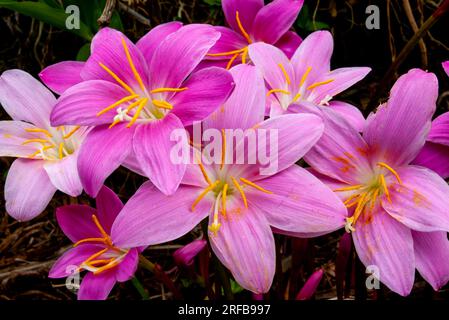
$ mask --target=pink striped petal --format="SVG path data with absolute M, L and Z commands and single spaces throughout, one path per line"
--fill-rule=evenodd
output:
M 44 84 L 59 95 L 72 86 L 79 83 L 83 80 L 80 75 L 81 71 L 85 64 L 85 62 L 75 61 L 64 61 L 49 66 L 47 67 L 39 73 L 39 77 Z
M 111 229 L 112 225 L 120 211 L 122 210 L 123 204 L 119 197 L 115 194 L 112 190 L 105 186 L 103 186 L 100 190 L 95 200 L 96 200 L 97 216 L 99 221 L 106 232 L 110 234 Z
M 97 245 L 83 244 L 76 247 L 70 249 L 66 252 L 56 261 L 52 267 L 49 272 L 49 278 L 65 278 L 71 275 L 73 275 L 81 263 L 88 259 L 89 257 L 98 252 L 102 248 Z
M 115 274 L 116 270 L 112 269 L 113 270 L 108 270 L 95 275 L 91 272 L 87 273 L 84 277 L 81 283 L 80 288 L 78 292 L 78 300 L 106 300 L 109 294 L 114 286 L 116 282 Z
M 73 197 L 77 197 L 81 194 L 83 190 L 77 167 L 78 151 L 60 160 L 56 161 L 47 161 L 44 166 L 44 168 L 47 173 L 49 178 L 53 185 L 59 190 Z
M 134 275 L 137 269 L 139 260 L 139 254 L 138 249 L 134 248 L 129 250 L 129 251 L 125 256 L 116 269 L 116 280 L 119 282 L 124 282 L 130 280 Z
M 26 129 L 36 129 L 35 126 L 25 122 L 17 121 L 0 121 L 0 156 L 5 157 L 23 157 L 25 158 L 32 154 L 37 150 L 30 144 L 23 145 L 24 140 L 35 138 L 35 134 L 26 131 Z
M 56 217 L 58 224 L 66 236 L 74 243 L 87 238 L 101 238 L 103 237 L 93 220 L 91 216 L 99 214 L 95 209 L 86 205 L 66 205 L 56 209 Z
M 236 17 L 236 13 L 239 12 L 239 18 L 245 31 L 249 33 L 251 32 L 254 20 L 259 10 L 263 8 L 264 4 L 264 0 L 247 0 L 243 1 L 239 0 L 222 0 L 222 6 L 224 14 L 226 18 L 227 23 L 236 31 L 240 30 Z
M 350 104 L 340 101 L 330 101 L 329 105 L 333 110 L 339 114 L 349 122 L 358 132 L 362 132 L 365 126 L 365 119 L 361 111 L 356 107 Z
M 449 112 L 447 112 L 437 117 L 432 123 L 431 129 L 428 136 L 427 140 L 431 142 L 449 146 Z
M 236 31 L 233 30 L 226 27 L 217 26 L 213 28 L 221 34 L 220 37 L 207 54 L 213 54 L 224 53 L 242 49 L 246 47 L 248 44 L 247 40 L 240 34 Z M 213 56 L 207 55 L 204 59 L 217 60 L 227 60 L 231 59 L 233 55 L 232 54 L 225 56 Z M 223 67 L 226 67 L 228 61 L 226 61 Z

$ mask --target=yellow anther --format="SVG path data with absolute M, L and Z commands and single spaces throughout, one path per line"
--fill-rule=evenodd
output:
M 287 83 L 289 85 L 291 84 L 291 80 L 286 70 L 282 64 L 280 62 L 278 65 L 281 69 L 283 73 Z
M 220 181 L 218 180 L 212 184 L 210 185 L 202 191 L 200 195 L 196 198 L 191 207 L 191 211 L 194 211 L 197 204 L 211 191 L 217 186 Z
M 114 78 L 115 82 L 116 81 L 126 90 L 132 95 L 135 95 L 135 93 L 131 87 L 130 87 L 122 80 L 110 69 L 102 63 L 100 62 L 99 64 L 110 76 Z
M 33 153 L 27 156 L 29 158 L 33 158 L 42 152 L 40 151 L 42 150 L 38 150 Z
M 222 212 L 223 216 L 226 216 L 226 198 L 227 196 L 228 184 L 224 184 L 222 192 Z
M 189 89 L 187 87 L 179 88 L 166 88 L 162 87 L 164 88 L 159 88 L 151 90 L 150 93 L 155 94 L 155 93 L 172 92 L 181 92 Z
M 286 90 L 280 89 L 272 89 L 268 91 L 266 96 L 268 97 L 269 96 L 274 93 L 277 93 L 290 94 L 290 92 Z
M 215 57 L 228 56 L 238 54 L 242 54 L 246 47 L 242 49 L 235 50 L 219 53 L 208 53 L 207 56 Z
M 220 169 L 223 169 L 225 163 L 226 151 L 226 140 L 225 129 L 221 129 L 222 137 L 222 147 L 221 160 Z
M 49 143 L 49 141 L 44 139 L 29 139 L 22 142 L 22 145 L 25 145 L 31 143 L 39 143 L 44 144 Z
M 242 34 L 248 42 L 248 43 L 252 43 L 252 41 L 249 35 L 244 28 L 242 24 L 240 18 L 239 13 L 240 12 L 236 11 L 236 21 L 240 30 Z
M 102 110 L 96 114 L 97 117 L 119 106 L 120 105 L 136 98 L 140 96 L 136 94 L 134 94 L 129 96 L 128 96 L 121 99 L 107 107 Z
M 112 123 L 111 124 L 108 128 L 110 129 L 117 125 L 117 124 L 121 122 L 120 120 L 116 120 Z
M 263 192 L 268 194 L 272 194 L 274 192 L 269 191 L 258 185 L 253 182 L 250 181 L 244 178 L 240 178 L 240 179 L 243 183 L 256 189 Z
M 69 133 L 64 136 L 63 135 L 63 139 L 68 139 L 75 133 L 80 129 L 80 126 L 76 126 L 75 128 L 74 126 L 74 130 L 73 128 Z
M 392 202 L 390 197 L 389 192 L 384 175 L 382 173 L 380 176 L 380 182 L 384 190 L 385 196 L 386 194 L 387 199 L 390 203 Z
M 105 239 L 103 238 L 86 238 L 81 240 L 80 240 L 74 244 L 73 243 L 73 247 L 75 247 L 79 245 L 80 244 L 88 242 L 100 242 L 105 243 Z
M 39 128 L 29 128 L 25 129 L 26 132 L 35 133 L 42 133 L 46 135 L 47 137 L 52 138 L 53 136 L 48 130 Z
M 306 80 L 312 69 L 313 68 L 309 66 L 303 75 L 300 82 L 299 87 L 302 87 L 304 84 Z
M 329 79 L 329 80 L 318 82 L 315 83 L 307 87 L 307 90 L 311 90 L 317 87 L 328 84 L 334 81 L 334 79 Z
M 226 67 L 226 70 L 229 70 L 232 66 L 232 65 L 239 55 L 240 54 L 235 54 L 229 61 Z
M 243 52 L 242 55 L 242 64 L 246 64 L 246 62 L 248 54 L 248 47 L 246 47 Z
M 130 122 L 127 124 L 127 128 L 130 128 L 137 120 L 140 114 L 148 100 L 148 98 L 144 98 L 140 103 Z
M 211 185 L 212 183 L 208 176 L 203 164 L 200 161 L 199 166 L 201 171 L 204 178 L 208 185 Z
M 219 223 L 213 223 L 208 227 L 211 232 L 216 236 L 221 226 L 221 224 Z
M 108 264 L 102 267 L 98 268 L 98 270 L 94 271 L 93 274 L 96 275 L 107 270 L 111 269 L 119 264 L 121 262 L 118 260 L 111 262 Z
M 295 101 L 299 100 L 300 96 L 301 98 L 301 93 L 298 93 L 294 96 L 293 101 L 293 102 L 297 102 Z
M 64 142 L 63 144 L 62 141 L 59 145 L 58 151 L 59 159 L 62 159 L 63 157 Z
M 171 110 L 173 109 L 173 105 L 172 105 L 166 101 L 158 100 L 152 100 L 153 105 L 157 107 L 157 108 L 168 109 L 166 110 Z
M 396 179 L 399 183 L 400 184 L 402 184 L 402 182 L 399 175 L 392 167 L 387 164 L 383 162 L 378 162 L 377 165 L 384 168 L 388 170 L 394 175 Z
M 136 69 L 131 57 L 130 53 L 126 44 L 126 42 L 124 38 L 122 38 L 122 44 L 124 48 L 126 56 L 135 78 L 137 80 L 142 91 L 145 91 L 146 89 L 140 76 Z
M 145 98 L 141 99 L 140 99 L 132 103 L 125 109 L 126 113 L 130 112 L 130 111 L 142 103 L 142 102 Z
M 356 190 L 360 189 L 364 187 L 364 185 L 354 185 L 352 186 L 346 187 L 334 189 L 333 191 L 336 192 L 340 192 L 347 191 Z
M 109 250 L 107 249 L 109 248 L 105 248 L 101 250 L 91 256 L 86 260 L 82 263 L 84 264 L 88 263 L 93 260 L 100 256 Z
M 240 185 L 234 177 L 231 177 L 231 179 L 234 185 L 241 195 L 242 199 L 243 199 L 244 205 L 247 209 L 248 208 L 247 199 L 245 194 L 244 191 Z
M 109 236 L 100 223 L 98 219 L 94 213 L 92 216 L 92 219 L 94 223 L 100 232 L 103 236 L 106 242 L 108 242 L 109 245 L 112 245 L 112 243 Z

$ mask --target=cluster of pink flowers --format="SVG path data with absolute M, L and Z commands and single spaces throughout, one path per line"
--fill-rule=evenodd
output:
M 135 44 L 119 31 L 104 27 L 93 39 L 90 56 L 86 62 L 64 61 L 48 67 L 40 73 L 40 78 L 58 97 L 30 75 L 20 70 L 5 71 L 0 78 L 0 103 L 13 120 L 0 122 L 0 156 L 17 157 L 9 171 L 5 186 L 6 211 L 18 221 L 30 220 L 44 211 L 57 189 L 75 198 L 84 191 L 96 200 L 96 209 L 83 205 L 70 205 L 57 208 L 56 217 L 62 230 L 75 245 L 55 263 L 50 272 L 50 278 L 67 278 L 67 267 L 76 265 L 78 272 L 86 271 L 78 295 L 79 299 L 106 299 L 116 281 L 122 282 L 132 278 L 138 266 L 139 256 L 146 247 L 178 239 L 191 231 L 204 220 L 209 228 L 205 238 L 177 251 L 174 257 L 177 263 L 190 267 L 193 258 L 209 244 L 213 252 L 243 288 L 260 295 L 270 289 L 276 269 L 275 233 L 296 237 L 317 237 L 343 228 L 351 234 L 359 258 L 366 266 L 377 265 L 381 282 L 400 295 L 409 295 L 414 282 L 415 269 L 437 290 L 449 280 L 449 187 L 443 178 L 449 178 L 449 112 L 433 120 L 438 93 L 438 82 L 435 74 L 415 69 L 400 77 L 392 89 L 389 100 L 365 119 L 357 107 L 332 99 L 365 77 L 371 70 L 365 67 L 329 68 L 333 45 L 332 35 L 326 31 L 314 32 L 304 40 L 290 30 L 304 0 L 275 0 L 264 6 L 263 0 L 222 0 L 223 8 L 229 27 L 172 22 L 156 26 Z M 238 157 L 236 152 L 250 142 L 227 143 L 226 129 L 260 132 L 275 130 L 277 134 L 277 167 L 268 174 L 262 174 L 263 163 L 224 161 Z M 103 184 L 120 165 L 149 178 L 124 205 L 114 192 Z M 209 164 L 207 146 L 188 143 L 192 125 L 200 121 L 203 131 L 213 128 L 222 133 L 221 162 Z M 197 163 L 173 162 L 172 152 L 178 143 L 171 138 L 174 131 L 182 133 L 182 146 L 197 159 Z M 312 294 L 322 276 L 322 271 L 317 271 L 297 298 L 302 299 Z M 268 148 L 266 139 L 257 138 L 256 150 Z M 302 157 L 309 167 L 304 168 L 296 164 Z M 442 65 L 449 74 L 449 61 Z

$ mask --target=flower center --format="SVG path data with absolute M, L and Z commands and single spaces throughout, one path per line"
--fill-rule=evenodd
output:
M 333 190 L 336 192 L 340 192 L 355 191 L 352 195 L 347 198 L 344 202 L 347 208 L 355 208 L 354 214 L 350 217 L 346 219 L 345 229 L 348 233 L 356 230 L 354 226 L 358 220 L 363 215 L 368 215 L 368 219 L 378 202 L 382 203 L 382 197 L 386 197 L 388 202 L 392 203 L 390 196 L 389 187 L 387 184 L 384 172 L 373 176 L 373 179 L 366 184 L 362 184 L 354 185 Z M 402 185 L 402 182 L 398 173 L 389 165 L 383 162 L 378 162 L 377 166 L 386 170 L 393 175 L 399 184 Z
M 153 120 L 161 119 L 173 109 L 173 105 L 164 99 L 156 99 L 154 95 L 165 93 L 173 93 L 185 91 L 188 87 L 178 88 L 162 87 L 151 90 L 147 90 L 140 75 L 137 70 L 131 56 L 125 40 L 122 37 L 122 43 L 129 66 L 140 88 L 134 89 L 109 68 L 101 62 L 99 64 L 117 83 L 129 93 L 129 95 L 117 101 L 98 112 L 97 117 L 102 115 L 116 108 L 117 115 L 114 118 L 109 128 L 113 127 L 119 123 L 124 121 L 128 122 L 127 129 L 137 122 L 145 122 Z
M 72 246 L 75 247 L 83 243 L 90 243 L 90 242 L 103 244 L 106 247 L 100 250 L 92 255 L 80 264 L 78 272 L 84 269 L 94 273 L 94 274 L 98 274 L 119 265 L 129 250 L 123 250 L 119 248 L 114 246 L 109 236 L 101 225 L 98 219 L 95 214 L 92 215 L 92 219 L 95 224 L 103 237 L 93 238 L 86 238 L 79 241 Z

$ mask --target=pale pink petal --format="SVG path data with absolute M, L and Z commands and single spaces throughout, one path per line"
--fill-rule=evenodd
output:
M 163 40 L 155 51 L 151 62 L 149 66 L 150 89 L 154 89 L 164 87 L 178 88 L 182 83 L 204 58 L 206 54 L 216 42 L 220 36 L 220 33 L 214 30 L 214 28 L 208 25 L 191 24 L 182 27 L 177 31 L 169 35 Z
M 113 268 L 112 270 L 108 270 L 95 275 L 91 272 L 87 273 L 84 277 L 81 283 L 80 288 L 78 292 L 78 300 L 106 300 L 110 292 L 114 286 L 116 282 L 115 273 L 116 272 Z
M 183 24 L 177 21 L 167 22 L 169 23 L 160 24 L 153 28 L 141 38 L 136 44 L 137 49 L 139 49 L 146 61 L 148 65 L 151 61 L 154 53 L 157 48 L 164 39 L 169 35 L 175 32 L 181 28 Z
M 124 161 L 122 164 L 122 166 L 142 176 L 145 176 L 145 174 L 140 167 L 140 166 L 134 153 L 134 151 L 132 151 Z
M 5 157 L 27 157 L 34 153 L 38 150 L 31 144 L 24 144 L 22 143 L 28 139 L 36 138 L 36 135 L 25 130 L 30 129 L 36 129 L 35 126 L 25 122 L 17 121 L 0 121 L 0 156 Z
M 252 30 L 252 33 L 256 41 L 261 41 L 272 44 L 276 43 L 292 26 L 296 19 L 303 5 L 304 0 L 275 0 L 260 10 L 255 18 Z
M 403 296 L 409 295 L 414 283 L 415 264 L 413 242 L 411 231 L 405 226 L 393 219 L 378 205 L 369 217 L 360 217 L 355 226 L 356 231 L 352 234 L 356 250 L 359 257 L 362 262 L 366 267 L 372 266 L 378 270 L 379 280 L 393 291 Z
M 262 76 L 258 70 L 253 66 L 245 65 L 240 65 L 231 69 L 231 73 L 235 83 L 235 88 L 228 100 L 210 116 L 203 122 L 203 129 L 213 128 L 218 129 L 244 129 L 252 127 L 264 119 L 265 99 L 265 84 Z
M 235 279 L 242 287 L 255 293 L 265 293 L 270 289 L 273 279 L 275 271 L 275 246 L 273 234 L 265 217 L 261 212 L 254 207 L 250 207 L 238 214 L 228 214 L 226 220 L 221 221 L 221 226 L 216 234 L 209 232 L 209 237 L 211 246 L 214 252 L 220 260 L 231 272 Z M 213 223 L 212 215 L 209 219 L 209 223 Z
M 379 108 L 375 115 L 367 124 L 364 131 L 364 138 L 379 158 L 390 165 L 402 165 L 410 163 L 418 154 L 424 144 L 431 125 L 431 119 L 436 107 L 436 101 L 438 94 L 438 81 L 434 74 L 425 72 L 418 69 L 413 69 L 405 75 L 401 76 L 391 90 L 390 98 L 387 104 Z
M 236 13 L 239 12 L 239 18 L 245 31 L 249 34 L 251 32 L 254 20 L 259 10 L 263 8 L 264 4 L 264 0 L 247 0 L 243 1 L 239 0 L 222 0 L 222 6 L 225 17 L 227 22 L 234 30 L 239 31 L 240 29 L 236 17 Z
M 168 100 L 174 107 L 173 112 L 182 122 L 184 126 L 190 125 L 196 121 L 201 121 L 208 117 L 224 103 L 234 88 L 233 78 L 229 72 L 223 69 L 215 67 L 211 67 L 199 71 L 195 73 L 183 83 L 183 87 L 189 88 L 176 94 Z
M 112 190 L 105 186 L 103 186 L 100 190 L 96 198 L 96 203 L 97 213 L 98 219 L 105 231 L 110 234 L 111 229 L 112 225 L 116 218 L 119 213 L 123 207 L 123 203 L 120 199 Z
M 118 168 L 132 150 L 132 139 L 134 132 L 134 128 L 127 128 L 125 124 L 118 124 L 113 128 L 109 129 L 107 125 L 97 127 L 90 131 L 82 145 L 78 159 L 78 170 L 84 190 L 93 197 L 97 195 L 105 180 L 110 174 Z
M 192 213 L 191 207 L 194 201 L 203 190 L 195 187 L 187 187 L 181 186 L 174 196 L 167 196 L 162 193 L 150 182 L 143 184 L 131 199 L 127 203 L 114 222 L 111 235 L 114 244 L 121 248 L 129 248 L 157 244 L 171 241 L 180 237 L 192 230 L 197 224 L 207 216 L 212 204 L 209 198 L 203 199 L 195 208 Z
M 85 62 L 77 61 L 64 61 L 49 66 L 42 70 L 39 74 L 40 79 L 45 85 L 58 94 L 62 94 L 66 90 L 72 86 L 79 83 L 83 80 L 80 75 L 81 71 L 84 66 Z
M 77 272 L 77 268 L 86 260 L 91 256 L 102 249 L 97 245 L 86 244 L 82 244 L 78 246 L 70 249 L 66 252 L 56 261 L 52 267 L 49 272 L 49 278 L 65 278 L 75 274 Z
M 273 194 L 267 194 L 254 189 L 245 190 L 249 202 L 249 206 L 255 206 L 264 213 L 271 226 L 283 231 L 299 233 L 329 233 L 341 228 L 344 226 L 347 215 L 347 210 L 342 202 L 332 190 L 321 182 L 315 177 L 304 169 L 295 165 L 275 175 L 263 180 L 260 180 L 256 183 Z
M 180 155 L 173 152 L 178 144 L 186 144 L 188 140 L 183 126 L 179 118 L 172 114 L 168 114 L 164 119 L 147 123 L 147 124 L 138 126 L 134 136 L 133 148 L 141 169 L 157 188 L 167 195 L 173 194 L 179 186 L 186 169 L 186 161 Z M 178 142 L 173 136 L 174 132 L 179 135 L 180 140 Z
M 444 178 L 444 179 L 449 178 L 449 146 L 442 145 L 429 142 L 426 142 L 423 148 L 418 155 L 413 161 L 412 164 L 421 166 L 426 167 L 434 171 Z
M 25 71 L 15 69 L 4 71 L 0 78 L 0 102 L 6 112 L 10 115 L 12 119 L 26 121 L 42 128 L 49 128 L 50 113 L 56 102 L 54 95 L 42 84 Z
M 449 146 L 449 112 L 446 112 L 435 119 L 432 123 L 431 129 L 428 136 L 427 140 L 434 143 L 437 143 Z
M 356 107 L 350 104 L 340 101 L 332 101 L 329 103 L 329 107 L 330 107 L 348 121 L 358 132 L 362 132 L 365 126 L 365 119 L 361 111 Z
M 83 190 L 77 167 L 78 151 L 74 151 L 76 152 L 60 160 L 52 161 L 47 161 L 44 166 L 44 168 L 48 175 L 53 185 L 59 190 L 73 197 L 77 197 L 81 194 Z
M 21 221 L 27 221 L 39 215 L 47 206 L 56 191 L 43 167 L 44 162 L 40 160 L 16 159 L 11 166 L 8 173 L 5 184 L 5 207 L 7 212 L 15 219 Z
M 139 254 L 138 249 L 134 248 L 129 251 L 120 263 L 118 267 L 116 269 L 116 279 L 118 282 L 122 282 L 130 280 L 134 275 L 137 269 L 138 264 L 139 260 Z
M 64 233 L 71 241 L 75 243 L 83 239 L 90 238 L 101 238 L 103 237 L 93 220 L 92 216 L 97 215 L 97 211 L 92 207 L 85 205 L 65 205 L 56 209 L 56 217 L 58 224 Z
M 449 231 L 449 187 L 445 181 L 434 172 L 426 168 L 415 166 L 407 166 L 396 170 L 402 182 L 402 185 L 395 181 L 389 186 L 391 202 L 387 201 L 383 201 L 383 207 L 391 216 L 411 229 L 424 232 L 437 231 Z
M 283 51 L 289 59 L 291 59 L 301 43 L 302 43 L 302 39 L 296 32 L 292 31 L 287 31 L 274 45 Z
M 432 285 L 432 286 L 436 292 L 449 281 L 449 243 L 446 232 L 422 232 L 412 231 L 414 246 L 416 263 L 416 267 L 423 278 Z
M 66 90 L 60 97 L 51 114 L 51 122 L 53 126 L 68 125 L 84 125 L 89 126 L 94 125 L 109 124 L 113 122 L 114 118 L 117 114 L 117 107 L 126 107 L 130 102 L 121 105 L 114 108 L 109 111 L 98 116 L 98 113 L 104 109 L 129 95 L 126 90 L 119 86 L 110 82 L 101 80 L 91 80 L 82 82 Z

